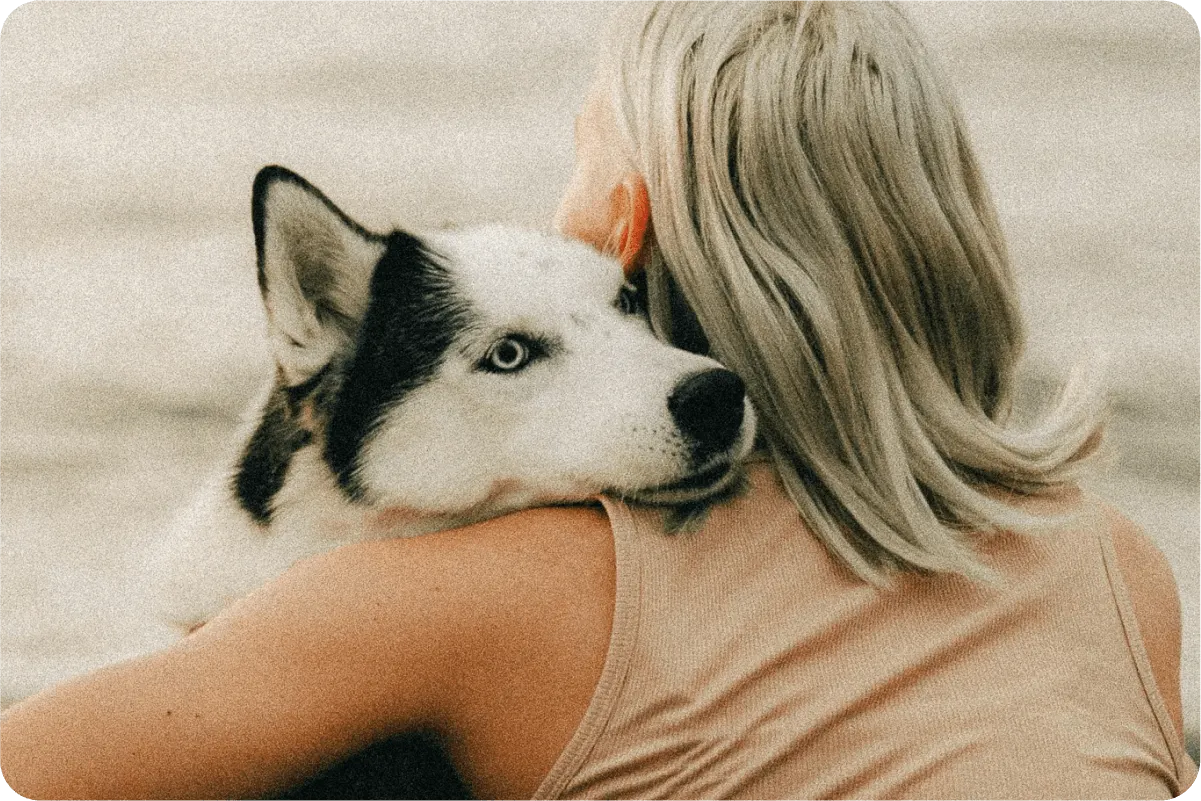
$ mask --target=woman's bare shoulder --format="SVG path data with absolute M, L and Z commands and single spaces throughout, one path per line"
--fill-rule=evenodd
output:
M 352 544 L 306 560 L 292 569 L 297 581 L 311 581 L 310 573 L 319 573 L 323 581 L 345 585 L 341 589 L 354 595 L 363 592 L 410 592 L 423 589 L 476 588 L 477 595 L 463 599 L 474 606 L 480 593 L 502 592 L 517 599 L 564 580 L 577 584 L 591 570 L 612 573 L 613 549 L 609 520 L 601 508 L 589 506 L 533 508 L 451 530 L 411 538 L 374 540 Z
M 600 507 L 535 508 L 449 531 L 408 539 L 359 542 L 296 565 L 274 590 L 312 603 L 315 595 L 330 607 L 297 612 L 313 627 L 358 652 L 362 673 L 395 674 L 389 667 L 405 667 L 424 675 L 397 678 L 396 694 L 437 695 L 428 700 L 426 726 L 443 732 L 457 766 L 476 792 L 492 796 L 531 795 L 572 736 L 590 702 L 606 658 L 614 604 L 615 560 L 610 524 Z
M 1095 520 L 1098 511 L 1112 543 L 1119 573 L 1126 588 L 1157 686 L 1179 731 L 1181 724 L 1180 680 L 1181 628 L 1180 604 L 1176 582 L 1169 562 L 1152 538 L 1120 511 L 1092 493 L 1071 485 L 1055 493 L 1030 497 L 1006 496 L 1023 509 L 1037 514 L 1066 515 L 1073 520 Z M 1072 529 L 1091 538 L 1097 533 L 1090 528 Z
M 1182 723 L 1180 693 L 1181 613 L 1177 585 L 1168 560 L 1150 537 L 1138 526 L 1111 505 L 1102 504 L 1111 535 L 1119 569 L 1128 592 L 1157 685 L 1179 733 Z
M 573 572 L 594 561 L 612 561 L 611 527 L 602 508 L 590 506 L 532 508 L 459 528 L 410 538 L 380 539 L 354 543 L 308 558 L 294 565 L 275 587 L 311 585 L 315 580 L 334 585 L 352 597 L 367 592 L 410 592 L 416 589 L 470 583 L 482 590 L 503 587 L 507 591 L 525 592 L 527 585 L 559 578 L 562 571 Z
M 530 509 L 460 528 L 412 538 L 376 540 L 351 544 L 300 562 L 282 576 L 240 603 L 298 618 L 295 624 L 313 630 L 333 629 L 341 636 L 360 640 L 437 637 L 425 650 L 435 654 L 446 642 L 457 641 L 475 647 L 453 659 L 457 671 L 490 649 L 512 647 L 504 635 L 519 627 L 525 640 L 540 636 L 557 636 L 552 624 L 599 605 L 611 611 L 615 570 L 611 527 L 602 509 L 582 506 Z M 220 617 L 204 628 L 217 630 Z

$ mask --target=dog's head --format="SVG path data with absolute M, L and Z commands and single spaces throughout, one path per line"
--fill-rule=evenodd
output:
M 477 516 L 539 503 L 582 499 L 606 491 L 656 503 L 687 503 L 721 492 L 733 478 L 736 461 L 750 450 L 755 421 L 740 380 L 713 360 L 670 347 L 654 338 L 617 263 L 585 245 L 534 232 L 501 227 L 434 233 L 420 238 L 400 231 L 384 236 L 364 230 L 297 174 L 269 166 L 255 180 L 253 210 L 259 273 L 279 382 L 278 394 L 322 455 L 348 498 L 375 506 L 401 507 L 428 515 Z

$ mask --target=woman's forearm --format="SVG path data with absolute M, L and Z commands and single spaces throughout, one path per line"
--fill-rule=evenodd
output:
M 0 768 L 12 789 L 29 798 L 251 797 L 297 781 L 319 766 L 319 756 L 298 747 L 294 759 L 278 759 L 281 745 L 286 751 L 288 732 L 278 732 L 279 742 L 263 742 L 263 732 L 250 723 L 253 698 L 242 699 L 243 710 L 215 707 L 209 694 L 197 691 L 197 672 L 204 672 L 195 654 L 171 651 L 114 666 L 59 686 L 17 704 L 0 716 Z
M 422 594 L 423 582 L 415 576 L 406 581 L 399 567 L 379 570 L 377 557 L 348 550 L 297 565 L 284 576 L 247 597 L 171 648 L 67 682 L 13 706 L 0 719 L 0 767 L 12 789 L 30 798 L 253 797 L 294 785 L 340 758 L 380 738 L 423 725 L 430 707 L 430 670 L 445 675 L 451 670 L 435 658 L 448 629 L 445 616 L 430 612 L 438 607 L 436 587 Z M 365 665 L 389 665 L 389 670 L 364 670 Z M 425 609 L 426 615 L 404 614 L 411 609 Z
M 175 794 L 182 789 L 176 781 L 187 758 L 178 752 L 185 741 L 194 738 L 204 724 L 196 711 L 170 699 L 161 682 L 171 672 L 159 656 L 118 665 L 51 689 L 15 705 L 0 718 L 0 766 L 9 785 L 20 794 L 33 798 L 129 798 L 157 796 L 168 788 Z

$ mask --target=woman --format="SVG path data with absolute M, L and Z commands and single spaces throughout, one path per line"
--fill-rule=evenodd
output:
M 363 543 L 305 562 L 215 619 L 174 649 L 67 684 L 15 707 L 4 718 L 0 757 L 7 781 L 30 797 L 239 796 L 277 792 L 373 742 L 416 729 L 437 735 L 477 796 L 1171 797 L 1196 775 L 1179 741 L 1179 615 L 1171 572 L 1153 545 L 1127 521 L 1070 483 L 1099 440 L 1099 404 L 1087 388 L 1072 391 L 1036 423 L 1017 428 L 1008 414 L 1022 334 L 1001 235 L 954 104 L 904 18 L 888 5 L 739 3 L 638 7 L 613 46 L 577 122 L 577 167 L 556 219 L 562 231 L 615 253 L 631 276 L 645 278 L 652 319 L 664 337 L 712 353 L 744 377 L 765 429 L 765 455 L 749 467 L 748 489 L 684 535 L 664 535 L 655 514 L 607 498 L 602 508 L 540 509 L 416 540 Z

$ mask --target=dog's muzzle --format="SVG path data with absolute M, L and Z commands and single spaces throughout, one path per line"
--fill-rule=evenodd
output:
M 635 496 L 638 501 L 658 505 L 690 504 L 720 496 L 736 483 L 740 475 L 737 452 L 744 423 L 745 389 L 743 381 L 733 372 L 723 369 L 709 369 L 686 377 L 675 388 L 668 399 L 667 405 L 678 430 L 687 445 L 691 471 L 678 480 L 638 491 Z

